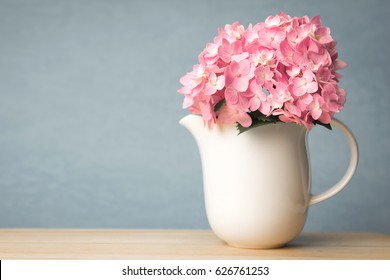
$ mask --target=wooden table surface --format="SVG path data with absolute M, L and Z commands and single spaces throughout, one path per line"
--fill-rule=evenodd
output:
M 299 237 L 284 248 L 268 250 L 242 249 L 231 247 L 218 239 L 211 231 L 205 230 L 90 230 L 62 229 L 0 229 L 0 259 L 100 259 L 121 259 L 125 260 L 137 259 L 141 260 L 148 259 L 385 259 L 390 260 L 390 236 L 378 233 L 302 233 Z

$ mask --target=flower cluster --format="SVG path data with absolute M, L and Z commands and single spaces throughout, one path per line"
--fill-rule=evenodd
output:
M 199 64 L 194 65 L 192 72 L 188 73 L 179 80 L 184 86 L 178 91 L 184 95 L 183 108 L 188 108 L 193 114 L 201 114 L 205 122 L 211 127 L 216 121 L 227 124 L 233 124 L 237 123 L 244 127 L 249 127 L 259 120 L 258 116 L 276 119 L 283 122 L 293 122 L 304 125 L 309 129 L 316 123 L 329 124 L 335 112 L 339 112 L 344 106 L 346 95 L 345 91 L 337 85 L 341 76 L 335 71 L 346 66 L 345 62 L 337 59 L 336 43 L 330 35 L 330 29 L 322 25 L 320 17 L 291 17 L 283 13 L 279 13 L 275 16 L 270 16 L 266 20 L 253 26 L 249 25 L 246 30 L 238 21 L 219 29 L 218 35 L 214 39 L 213 43 L 208 43 L 203 51 L 199 55 Z

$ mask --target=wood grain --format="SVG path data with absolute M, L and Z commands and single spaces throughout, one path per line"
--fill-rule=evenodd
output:
M 117 230 L 41 229 L 0 229 L 0 259 L 130 259 L 278 259 L 390 259 L 390 236 L 378 233 L 303 233 L 286 247 L 277 249 L 267 250 L 245 249 L 230 247 L 216 237 L 211 231 L 205 230 Z

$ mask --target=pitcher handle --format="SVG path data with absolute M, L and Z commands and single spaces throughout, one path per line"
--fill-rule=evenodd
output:
M 337 127 L 347 138 L 350 149 L 350 160 L 349 165 L 346 172 L 339 182 L 338 182 L 333 186 L 326 191 L 322 193 L 310 196 L 309 206 L 316 204 L 329 198 L 333 196 L 343 189 L 349 182 L 353 176 L 357 167 L 358 163 L 359 154 L 358 149 L 358 145 L 355 138 L 353 134 L 346 125 L 337 119 L 333 119 L 331 122 L 332 127 Z

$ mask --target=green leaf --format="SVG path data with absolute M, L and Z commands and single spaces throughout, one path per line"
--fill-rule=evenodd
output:
M 258 111 L 247 113 L 251 116 L 252 122 L 251 126 L 247 127 L 243 127 L 241 124 L 237 123 L 237 130 L 239 131 L 238 135 L 251 129 L 255 127 L 256 127 L 273 123 L 281 122 L 277 116 L 267 116 Z M 330 124 L 325 124 L 318 120 L 314 120 L 313 123 L 316 125 L 320 125 L 330 130 L 332 130 L 332 128 Z
M 258 111 L 254 111 L 256 112 L 250 112 L 249 114 L 252 119 L 252 123 L 251 126 L 247 127 L 243 127 L 242 125 L 238 123 L 237 126 L 238 131 L 239 131 L 238 135 L 255 127 L 256 127 L 269 124 L 278 122 L 280 121 L 278 117 L 276 116 L 266 116 L 260 112 Z
M 330 130 L 332 130 L 332 128 L 330 124 L 325 124 L 318 120 L 314 120 L 313 123 L 316 125 L 320 125 Z
M 237 130 L 239 131 L 238 135 L 251 129 L 257 127 L 265 125 L 272 123 L 274 122 L 262 121 L 257 121 L 256 123 L 252 123 L 251 126 L 247 127 L 242 126 L 241 124 L 237 123 Z
M 214 112 L 219 112 L 222 106 L 224 105 L 225 101 L 223 98 L 222 100 L 221 100 L 216 104 L 214 108 Z

